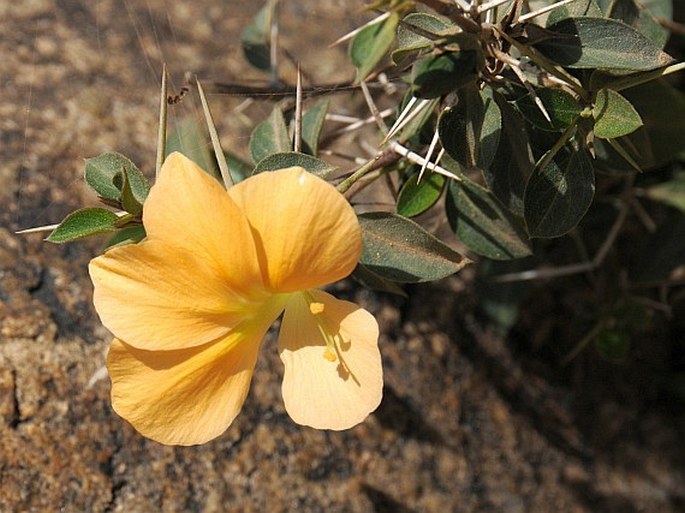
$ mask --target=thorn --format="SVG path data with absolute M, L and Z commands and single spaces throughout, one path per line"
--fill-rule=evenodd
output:
M 167 122 L 168 105 L 167 100 L 167 68 L 165 62 L 163 65 L 161 86 L 160 95 L 160 108 L 158 134 L 156 159 L 155 176 L 157 178 L 161 170 L 162 165 L 166 157 L 166 144 Z
M 197 86 L 210 136 L 216 160 L 219 167 L 222 179 L 226 189 L 230 188 L 233 184 L 233 182 L 225 155 L 221 147 L 220 142 L 207 100 L 203 89 L 199 79 L 196 79 Z

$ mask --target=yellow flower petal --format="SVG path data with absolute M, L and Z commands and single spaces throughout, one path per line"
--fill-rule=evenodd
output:
M 107 366 L 112 382 L 112 404 L 115 411 L 143 435 L 163 444 L 176 445 L 192 445 L 204 443 L 222 434 L 238 414 L 247 395 L 261 339 L 261 335 L 235 343 L 236 335 L 196 348 L 172 351 L 142 351 L 127 345 L 116 339 L 112 343 L 107 358 Z
M 363 421 L 381 402 L 383 381 L 380 353 L 378 347 L 378 327 L 374 318 L 369 312 L 350 302 L 339 300 L 324 292 L 312 290 L 301 294 L 293 294 L 286 308 L 279 337 L 279 350 L 285 369 L 282 391 L 286 409 L 293 421 L 319 429 L 341 430 L 349 428 Z M 323 311 L 313 314 L 310 305 L 307 295 L 318 305 L 323 305 Z M 322 330 L 334 346 L 326 345 Z
M 94 304 L 103 324 L 117 337 L 140 349 L 154 350 L 187 348 L 205 344 L 227 334 L 241 321 L 253 315 L 259 304 L 250 303 L 237 294 L 226 281 L 219 279 L 216 263 L 160 240 L 147 240 L 142 243 L 116 247 L 90 262 L 89 270 L 94 286 Z
M 361 253 L 361 231 L 354 210 L 340 193 L 330 184 L 298 167 L 271 172 L 265 172 L 250 178 L 231 188 L 229 194 L 245 213 L 254 231 L 260 260 L 266 282 L 275 290 L 282 292 L 300 291 L 334 282 L 347 276 L 354 270 Z
M 261 286 L 261 272 L 250 227 L 244 215 L 220 184 L 184 155 L 174 152 L 166 158 L 157 181 L 152 188 L 144 206 L 143 221 L 149 239 L 163 240 L 171 244 L 184 248 L 187 252 L 196 254 L 199 258 L 214 262 L 221 273 L 219 277 L 228 281 L 233 287 L 249 293 L 256 287 Z

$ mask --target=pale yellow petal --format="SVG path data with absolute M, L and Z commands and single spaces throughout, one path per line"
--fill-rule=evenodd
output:
M 183 155 L 176 152 L 167 157 L 144 205 L 143 219 L 148 239 L 165 241 L 183 248 L 188 252 L 197 254 L 198 258 L 214 262 L 221 273 L 216 277 L 228 281 L 234 288 L 243 290 L 247 295 L 256 287 L 261 285 L 261 272 L 250 227 L 244 215 L 217 180 L 211 177 L 193 162 Z
M 114 410 L 144 436 L 161 443 L 172 445 L 192 445 L 204 443 L 222 434 L 238 414 L 247 395 L 260 343 L 261 335 L 241 340 L 237 344 L 235 335 L 197 348 L 172 351 L 145 351 L 133 348 L 116 339 L 112 343 L 107 358 L 107 366 L 112 383 L 112 403 Z
M 228 282 L 219 278 L 216 263 L 163 241 L 149 240 L 139 243 L 113 248 L 90 262 L 89 270 L 94 286 L 94 304 L 103 324 L 117 337 L 140 349 L 179 349 L 201 345 L 225 335 L 246 318 L 252 317 L 260 305 L 257 297 L 252 304 L 234 291 Z
M 295 422 L 316 428 L 338 430 L 347 429 L 361 422 L 380 404 L 383 384 L 381 358 L 378 346 L 378 325 L 371 314 L 354 303 L 339 300 L 322 291 L 310 291 L 303 294 L 294 294 L 286 307 L 279 337 L 279 350 L 285 369 L 282 391 L 287 412 Z M 335 339 L 335 348 L 327 347 L 319 328 Z M 312 305 L 306 294 L 316 302 Z
M 361 253 L 361 230 L 354 211 L 344 197 L 330 184 L 298 167 L 271 172 L 265 172 L 252 177 L 231 188 L 229 192 L 245 213 L 254 231 L 260 260 L 266 281 L 274 289 L 281 292 L 290 292 L 312 288 L 337 281 L 347 276 L 354 270 Z

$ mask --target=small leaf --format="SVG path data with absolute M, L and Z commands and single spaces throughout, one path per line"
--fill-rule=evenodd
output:
M 595 136 L 601 138 L 610 139 L 620 137 L 629 134 L 633 132 L 643 125 L 641 117 L 628 100 L 615 91 L 608 89 L 602 89 L 597 94 L 593 110 L 593 116 L 595 120 L 594 131 Z
M 94 235 L 104 233 L 115 231 L 118 218 L 116 214 L 108 210 L 100 208 L 84 208 L 76 211 L 68 215 L 49 235 L 45 240 L 55 243 L 64 243 Z
M 134 195 L 130 180 L 128 178 L 128 174 L 122 174 L 121 203 L 122 208 L 127 212 L 135 216 L 139 215 L 142 211 L 143 205 Z
M 252 175 L 254 166 L 241 158 L 237 154 L 230 152 L 225 152 L 225 155 L 233 181 L 235 184 L 239 183 L 248 177 Z
M 476 253 L 497 260 L 505 260 L 525 257 L 531 254 L 531 247 L 530 242 L 518 220 L 495 198 L 493 194 L 469 179 L 462 177 L 461 181 L 454 180 L 450 182 L 446 198 L 446 213 L 451 227 L 460 240 Z
M 486 169 L 490 167 L 496 155 L 500 143 L 500 139 L 502 132 L 502 117 L 500 109 L 494 98 L 492 88 L 487 88 L 479 92 L 484 106 L 483 119 L 478 144 L 477 159 L 476 166 L 482 169 Z
M 393 43 L 395 38 L 395 31 L 399 22 L 399 15 L 393 11 L 389 17 L 381 22 L 370 25 L 366 27 L 356 34 L 351 43 L 349 49 L 349 53 L 352 64 L 357 68 L 357 76 L 355 82 L 359 83 L 369 75 L 383 58 Z
M 520 112 L 510 105 L 502 95 L 496 93 L 494 97 L 499 107 L 502 119 L 502 132 L 501 141 L 491 165 L 482 169 L 485 182 L 494 195 L 513 213 L 518 216 L 523 216 L 523 199 L 526 181 L 534 167 L 533 154 L 525 126 L 525 122 Z
M 295 166 L 301 167 L 313 174 L 325 179 L 331 176 L 337 171 L 336 167 L 309 155 L 295 152 L 284 152 L 270 155 L 260 161 L 255 168 L 253 174 L 268 171 L 273 171 Z
M 131 243 L 138 243 L 147 236 L 143 225 L 136 224 L 136 225 L 127 226 L 119 230 L 110 238 L 105 247 L 106 248 Z
M 577 225 L 590 207 L 594 196 L 594 173 L 592 163 L 586 150 L 569 152 L 562 149 L 543 169 L 533 172 L 527 184 L 524 199 L 524 213 L 529 233 L 533 237 L 553 238 L 565 234 Z
M 438 129 L 442 145 L 446 152 L 461 165 L 468 169 L 476 166 L 480 143 L 481 131 L 483 126 L 485 107 L 477 86 L 473 84 L 463 88 L 459 92 L 457 106 L 443 111 L 438 120 Z
M 433 40 L 418 32 L 433 34 L 438 38 L 454 33 L 457 28 L 449 19 L 426 13 L 410 13 L 402 19 L 398 27 L 397 34 L 397 44 L 398 48 L 392 52 L 392 58 L 396 65 L 410 55 L 425 49 L 430 49 L 433 45 Z
M 685 213 L 685 172 L 681 171 L 676 174 L 673 179 L 650 187 L 646 189 L 647 197 L 653 200 L 658 201 L 676 208 Z
M 146 198 L 150 187 L 148 181 L 134 163 L 124 156 L 118 153 L 105 153 L 93 158 L 86 159 L 85 180 L 92 189 L 102 198 L 113 201 L 119 201 L 121 197 L 121 188 L 123 181 L 120 176 L 125 172 L 131 185 L 131 190 L 137 200 L 142 204 Z
M 434 56 L 425 57 L 415 62 L 412 68 L 411 77 L 411 87 L 414 95 L 423 98 L 436 98 L 457 90 L 469 83 L 475 83 L 477 77 L 478 61 L 478 53 L 474 50 L 467 50 L 459 52 L 449 52 Z
M 379 276 L 396 282 L 413 283 L 431 281 L 443 278 L 457 272 L 470 261 L 455 251 L 412 221 L 398 215 L 385 212 L 360 214 L 359 219 L 362 228 L 363 248 L 360 263 Z
M 574 97 L 569 93 L 560 89 L 546 88 L 539 88 L 535 92 L 545 108 L 551 119 L 551 123 L 544 116 L 542 112 L 530 94 L 524 96 L 515 102 L 516 106 L 529 122 L 544 130 L 558 131 L 566 129 L 573 123 L 583 110 Z
M 263 71 L 270 71 L 272 66 L 271 59 L 270 43 L 271 21 L 274 15 L 274 10 L 277 2 L 272 1 L 268 1 L 243 30 L 240 37 L 240 41 L 244 56 L 249 63 L 256 68 Z
M 417 181 L 419 174 L 418 172 L 412 173 L 400 190 L 397 201 L 397 213 L 406 217 L 414 217 L 424 212 L 436 203 L 442 193 L 445 182 L 445 178 L 439 174 L 426 171 L 420 182 Z
M 571 68 L 637 71 L 653 69 L 670 64 L 673 59 L 645 36 L 628 25 L 612 19 L 589 17 L 566 18 L 547 29 L 557 34 L 558 38 L 548 39 L 536 45 L 537 49 L 550 59 L 559 64 Z
M 283 114 L 278 105 L 272 111 L 268 119 L 256 126 L 252 133 L 250 141 L 250 151 L 254 161 L 258 162 L 272 154 L 291 151 L 292 148 Z
M 213 153 L 210 149 L 210 142 L 204 125 L 193 118 L 189 117 L 177 123 L 167 140 L 166 148 L 167 156 L 176 151 L 180 152 L 187 157 L 212 176 L 220 180 L 220 173 Z
M 322 99 L 304 113 L 302 117 L 302 137 L 303 147 L 306 153 L 316 157 L 318 153 L 318 145 L 326 115 L 330 103 L 330 99 Z

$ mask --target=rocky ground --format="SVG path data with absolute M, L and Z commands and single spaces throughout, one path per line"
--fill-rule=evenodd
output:
M 158 79 L 163 61 L 170 67 L 173 89 L 180 90 L 186 70 L 211 80 L 244 80 L 251 76 L 241 61 L 237 34 L 259 6 L 239 2 L 131 0 L 31 0 L 0 3 L 0 88 L 0 511 L 187 512 L 370 512 L 383 513 L 460 512 L 675 512 L 685 510 L 684 405 L 666 401 L 651 377 L 668 370 L 670 355 L 659 353 L 659 345 L 643 359 L 653 374 L 631 375 L 631 367 L 589 364 L 582 359 L 562 370 L 521 350 L 521 343 L 496 337 L 478 316 L 471 269 L 435 285 L 412 287 L 407 299 L 377 295 L 345 282 L 338 291 L 364 304 L 379 319 L 386 385 L 382 406 L 362 425 L 342 433 L 319 432 L 293 424 L 285 413 L 280 396 L 281 365 L 272 336 L 266 341 L 244 411 L 224 435 L 202 447 L 170 448 L 143 439 L 110 409 L 108 378 L 100 376 L 109 335 L 101 326 L 91 304 L 92 288 L 85 268 L 102 241 L 56 246 L 43 242 L 40 235 L 16 235 L 16 229 L 56 222 L 77 207 L 95 205 L 95 198 L 82 183 L 83 159 L 107 151 L 121 151 L 149 172 L 153 168 L 158 104 Z M 339 0 L 284 0 L 282 42 L 320 84 L 352 77 L 340 51 L 325 49 L 326 43 L 354 27 L 353 7 Z M 245 151 L 245 120 L 233 110 L 241 99 L 212 96 L 220 129 L 238 151 Z M 533 316 L 521 328 L 554 345 L 554 332 Z M 185 100 L 171 111 L 172 120 L 196 113 L 197 101 Z

